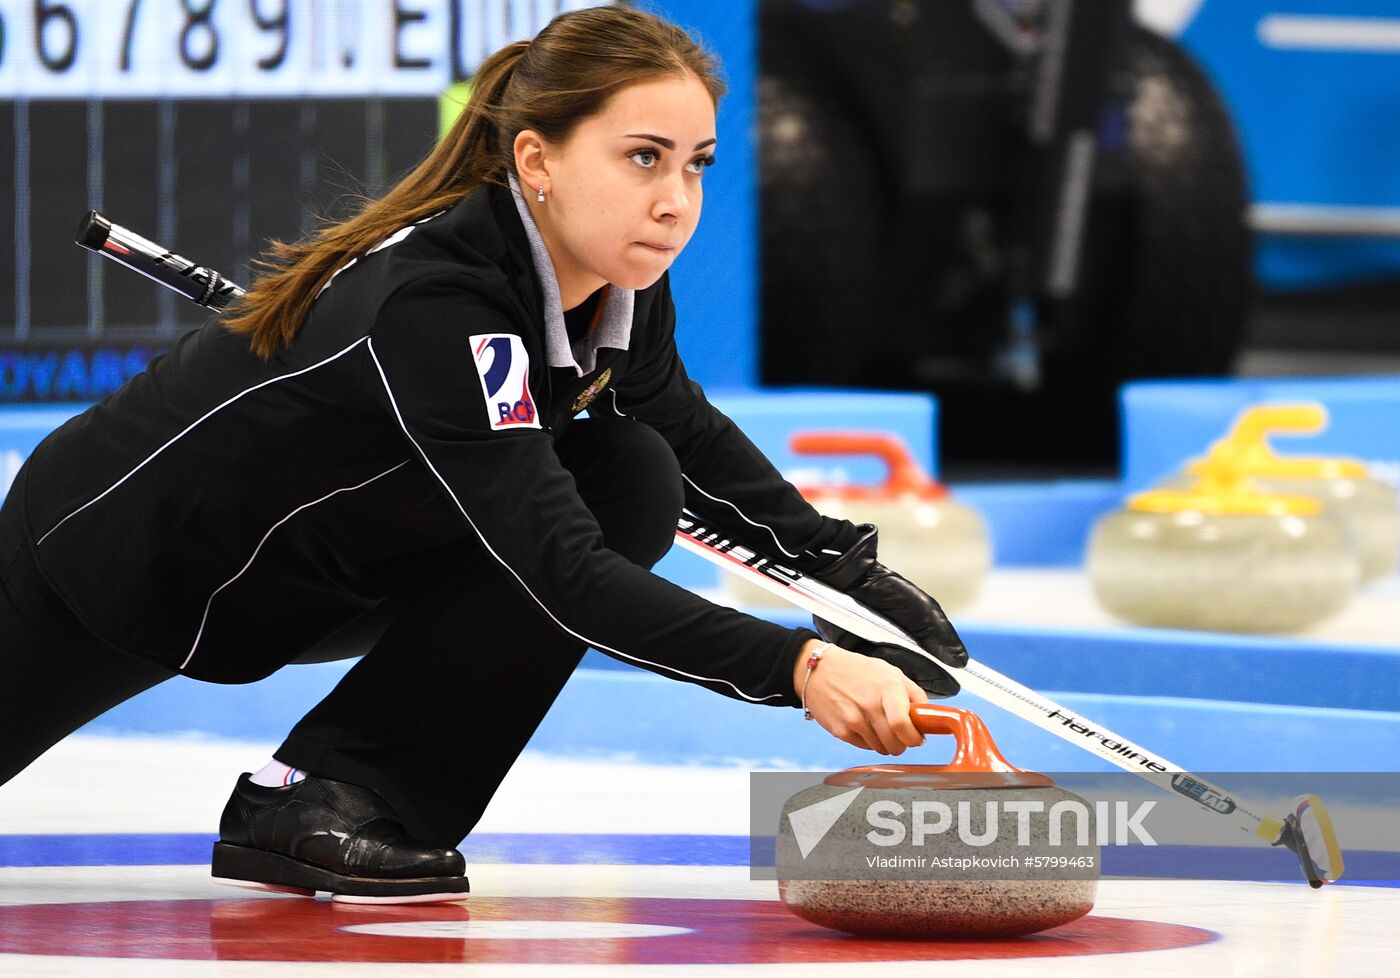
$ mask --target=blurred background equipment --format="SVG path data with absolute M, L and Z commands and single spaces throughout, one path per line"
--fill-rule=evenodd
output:
M 1003 474 L 1009 464 L 1111 470 L 1117 454 L 1113 390 L 1126 379 L 1270 372 L 1356 372 L 1360 347 L 1400 353 L 1400 336 L 1382 323 L 1400 292 L 1400 202 L 1383 174 L 1396 172 L 1393 148 L 1379 135 L 1394 103 L 1393 50 L 1378 42 L 1395 5 L 1363 0 L 1328 6 L 1328 17 L 1287 16 L 1262 0 L 961 0 L 937 4 L 891 0 L 762 0 L 760 14 L 764 381 L 932 390 L 944 405 L 943 447 L 957 475 Z
M 1186 474 L 1166 482 L 1163 488 L 1185 488 L 1195 477 L 1208 472 L 1221 461 L 1235 468 L 1263 492 L 1299 495 L 1318 500 L 1327 515 L 1343 523 L 1359 559 L 1361 581 L 1375 580 L 1395 571 L 1400 556 L 1400 500 L 1394 487 L 1373 477 L 1367 465 L 1354 458 L 1283 455 L 1275 454 L 1268 439 L 1274 433 L 1299 435 L 1321 431 L 1327 424 L 1326 407 L 1314 404 L 1263 404 L 1242 412 L 1224 437 L 1212 445 L 1208 457 L 1189 461 Z
M 972 603 L 992 562 L 991 544 L 985 523 L 977 511 L 952 499 L 947 489 L 922 470 L 901 438 L 885 432 L 835 431 L 802 431 L 792 434 L 789 447 L 799 456 L 867 456 L 880 459 L 886 470 L 879 484 L 823 484 L 798 486 L 804 497 L 825 515 L 858 523 L 874 523 L 879 529 L 879 554 L 881 560 L 937 599 L 945 611 L 956 611 Z M 783 602 L 770 593 L 739 578 L 725 576 L 724 585 L 734 602 L 751 607 L 783 607 Z
M 1007 459 L 1088 461 L 1111 458 L 1115 436 L 1114 391 L 1128 377 L 1228 373 L 1240 346 L 1248 314 L 1251 250 L 1244 167 L 1227 111 L 1207 77 L 1181 47 L 1134 24 L 1129 0 L 917 3 L 882 0 L 840 3 L 764 0 L 761 7 L 761 117 L 764 379 L 773 383 L 820 383 L 932 390 L 948 408 L 943 432 L 948 453 L 966 458 L 988 449 Z
M 1137 625 L 1257 633 L 1297 631 L 1340 612 L 1350 601 L 1360 577 L 1360 563 L 1344 522 L 1323 515 L 1323 504 L 1307 496 L 1270 493 L 1256 487 L 1228 452 L 1215 452 L 1193 471 L 1196 476 L 1183 488 L 1158 489 L 1132 496 L 1125 507 L 1096 521 L 1088 544 L 1087 567 L 1096 597 L 1108 611 Z

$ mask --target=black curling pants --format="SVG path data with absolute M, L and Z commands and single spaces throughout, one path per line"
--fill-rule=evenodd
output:
M 585 646 L 559 629 L 475 540 L 426 553 L 395 594 L 297 661 L 347 657 L 368 651 L 332 691 L 297 724 L 276 754 L 277 760 L 321 776 L 363 785 L 375 790 L 396 809 L 417 841 L 454 846 L 468 833 L 577 665 Z M 81 627 L 37 576 L 14 519 L 0 520 L 0 785 L 54 743 L 114 705 L 174 674 L 164 668 L 104 646 Z M 622 418 L 576 421 L 555 445 L 561 461 L 573 474 L 581 497 L 599 521 L 607 546 L 642 566 L 654 565 L 670 546 L 684 497 L 678 464 L 668 445 L 649 427 Z
M 387 624 L 369 652 L 295 728 L 275 755 L 279 761 L 318 775 L 371 787 L 397 810 L 414 838 L 437 845 L 456 845 L 469 832 L 582 657 L 585 645 L 562 631 L 476 541 L 427 555 L 420 572 L 383 608 L 388 614 L 369 613 Z M 556 444 L 556 451 L 601 526 L 607 547 L 648 568 L 670 548 L 683 499 L 679 466 L 669 446 L 649 427 L 620 418 L 576 422 Z
M 0 511 L 0 785 L 4 784 L 57 742 L 92 719 L 129 698 L 176 674 L 167 668 L 110 647 L 86 630 L 40 575 L 32 557 L 17 503 L 11 498 Z

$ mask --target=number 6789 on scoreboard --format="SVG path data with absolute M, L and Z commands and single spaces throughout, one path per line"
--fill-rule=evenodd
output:
M 600 4 L 595 0 L 0 0 L 0 98 L 303 97 L 434 96 L 453 81 L 469 77 L 487 54 L 515 40 L 531 37 L 559 12 Z

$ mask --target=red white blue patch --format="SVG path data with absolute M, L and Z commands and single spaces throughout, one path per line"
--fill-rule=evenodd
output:
M 529 389 L 529 360 L 521 338 L 513 334 L 478 334 L 470 337 L 476 369 L 481 383 L 490 427 L 494 430 L 518 428 L 541 428 L 536 407 Z

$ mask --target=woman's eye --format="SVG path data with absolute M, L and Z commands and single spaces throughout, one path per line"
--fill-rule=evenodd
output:
M 658 161 L 658 154 L 653 150 L 639 150 L 629 155 L 639 166 L 646 168 L 652 168 Z
M 715 157 L 712 155 L 695 158 L 688 166 L 692 173 L 702 174 L 705 169 L 715 164 Z

